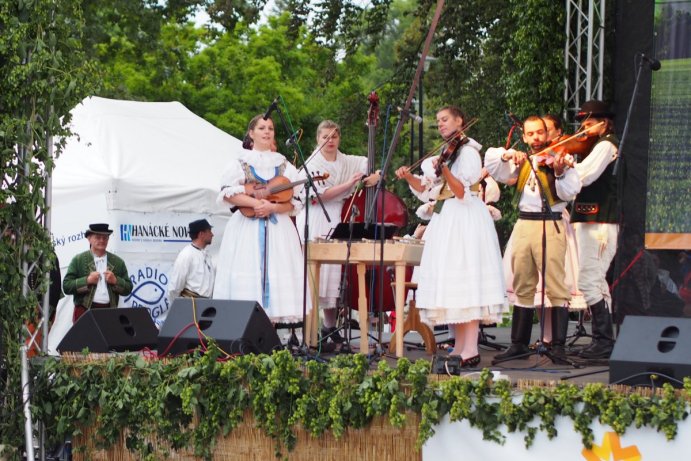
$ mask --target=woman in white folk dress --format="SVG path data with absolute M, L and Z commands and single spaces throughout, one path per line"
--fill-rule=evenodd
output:
M 326 179 L 315 182 L 316 189 L 331 220 L 328 221 L 312 190 L 309 190 L 309 210 L 302 209 L 297 217 L 296 224 L 301 240 L 305 240 L 304 232 L 306 215 L 309 215 L 309 241 L 327 237 L 341 220 L 341 212 L 345 201 L 358 184 L 369 186 L 376 184 L 379 178 L 378 172 L 367 176 L 368 160 L 366 156 L 349 155 L 342 153 L 339 149 L 341 138 L 341 130 L 338 124 L 330 120 L 324 120 L 318 125 L 316 138 L 317 146 L 307 161 L 307 168 L 312 176 L 328 174 Z M 337 301 L 340 295 L 341 265 L 325 264 L 320 267 L 319 298 L 319 307 L 324 313 L 322 336 L 330 338 L 333 343 L 342 343 L 344 338 L 336 331 L 337 311 Z M 362 214 L 366 210 L 357 210 Z
M 457 151 L 441 168 L 441 174 L 451 193 L 449 198 L 443 200 L 439 213 L 434 216 L 425 234 L 425 244 L 419 271 L 417 303 L 423 321 L 434 325 L 447 324 L 454 330 L 456 338 L 455 348 L 449 356 L 458 357 L 461 368 L 476 367 L 480 361 L 477 342 L 480 322 L 494 323 L 500 320 L 501 314 L 508 311 L 500 248 L 493 220 L 485 204 L 478 196 L 479 184 L 482 173 L 482 161 L 479 153 L 480 145 L 472 139 L 464 137 L 461 132 L 464 122 L 464 114 L 456 106 L 447 106 L 438 111 L 437 119 L 439 134 L 447 140 L 459 135 L 464 139 Z
M 271 150 L 275 146 L 273 121 L 258 114 L 251 120 L 243 145 L 244 149 L 223 175 L 218 201 L 227 204 L 236 210 L 226 225 L 220 248 L 214 290 L 214 298 L 240 300 L 254 300 L 262 305 L 272 322 L 291 323 L 302 321 L 303 301 L 303 257 L 299 235 L 290 217 L 301 208 L 301 202 L 294 197 L 288 201 L 277 203 L 256 197 L 245 188 L 250 183 L 263 184 L 278 176 L 283 176 L 291 182 L 297 182 L 299 178 L 296 168 L 282 155 Z M 310 308 L 309 298 L 305 306 L 308 313 Z M 295 192 L 302 187 L 296 185 Z

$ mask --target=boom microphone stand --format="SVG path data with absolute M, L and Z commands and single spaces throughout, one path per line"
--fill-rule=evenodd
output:
M 309 358 L 308 347 L 306 341 L 307 332 L 311 330 L 307 326 L 307 297 L 308 273 L 307 250 L 307 243 L 309 240 L 309 208 L 310 204 L 309 191 L 312 190 L 328 222 L 331 221 L 314 183 L 312 176 L 307 167 L 305 158 L 300 147 L 297 132 L 291 129 L 281 109 L 278 105 L 279 98 L 284 105 L 283 99 L 279 96 L 271 104 L 264 117 L 266 119 L 272 110 L 276 110 L 281 121 L 282 125 L 286 132 L 291 133 L 286 143 L 287 148 L 291 146 L 295 155 L 299 159 L 306 178 L 304 207 L 305 211 L 304 241 L 303 248 L 303 294 L 302 317 L 303 331 L 302 340 L 299 348 L 301 353 L 304 357 Z M 313 315 L 319 315 L 318 298 L 317 305 L 312 307 L 313 311 Z

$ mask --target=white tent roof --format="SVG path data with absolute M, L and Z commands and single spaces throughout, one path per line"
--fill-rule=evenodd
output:
M 104 193 L 108 209 L 144 212 L 168 211 L 206 213 L 218 213 L 225 210 L 214 203 L 220 185 L 220 178 L 226 165 L 242 151 L 241 142 L 199 117 L 177 102 L 142 102 L 113 100 L 90 96 L 73 109 L 71 127 L 76 136 L 69 138 L 63 154 L 57 159 L 53 177 L 54 204 Z

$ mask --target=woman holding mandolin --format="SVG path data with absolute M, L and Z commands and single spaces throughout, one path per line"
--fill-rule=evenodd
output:
M 213 298 L 255 300 L 261 304 L 273 322 L 301 322 L 303 304 L 302 287 L 303 283 L 302 252 L 298 233 L 290 217 L 299 209 L 300 202 L 293 198 L 293 192 L 300 184 L 297 170 L 284 156 L 272 150 L 275 145 L 273 120 L 259 115 L 251 119 L 243 145 L 244 149 L 237 159 L 233 160 L 223 176 L 218 201 L 241 211 L 233 214 L 227 224 L 219 252 L 219 260 Z M 280 195 L 276 189 L 282 189 Z
M 448 360 L 459 361 L 451 367 L 476 367 L 480 361 L 477 342 L 480 322 L 495 323 L 508 308 L 501 263 L 501 253 L 493 221 L 484 203 L 478 196 L 479 184 L 482 172 L 482 161 L 479 153 L 480 145 L 463 133 L 464 115 L 456 106 L 447 106 L 437 112 L 438 133 L 448 142 L 440 156 L 434 160 L 435 173 L 441 178 L 444 184 L 438 202 L 442 205 L 440 211 L 433 216 L 425 235 L 425 245 L 419 270 L 417 304 L 423 320 L 433 325 L 448 324 L 455 331 L 456 345 Z
M 327 220 L 315 197 L 310 196 L 309 219 L 310 240 L 327 237 L 340 221 L 342 208 L 346 199 L 358 185 L 371 186 L 376 184 L 379 179 L 378 173 L 365 176 L 368 169 L 368 158 L 363 156 L 347 155 L 339 150 L 341 135 L 340 126 L 331 120 L 324 120 L 318 125 L 316 138 L 317 146 L 307 162 L 307 167 L 313 176 L 322 173 L 327 178 L 315 185 L 331 221 Z M 341 265 L 326 265 L 321 265 L 320 278 L 319 308 L 323 309 L 324 317 L 322 336 L 330 338 L 336 344 L 342 343 L 343 339 L 336 330 L 337 306 L 341 277 Z M 297 216 L 296 225 L 301 238 L 304 242 L 304 232 L 306 215 L 304 207 Z M 351 212 L 364 214 L 366 210 L 351 210 Z

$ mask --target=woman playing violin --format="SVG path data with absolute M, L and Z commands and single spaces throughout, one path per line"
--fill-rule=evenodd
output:
M 464 115 L 457 107 L 447 106 L 437 112 L 438 133 L 445 139 L 457 139 L 454 152 L 445 151 L 433 164 L 452 193 L 442 202 L 441 210 L 433 216 L 425 234 L 425 245 L 419 271 L 417 302 L 423 320 L 434 325 L 447 323 L 455 332 L 456 344 L 449 360 L 458 360 L 461 367 L 476 367 L 480 361 L 477 342 L 480 322 L 495 323 L 507 308 L 499 245 L 493 221 L 484 203 L 478 196 L 478 184 L 481 178 L 482 164 L 479 152 L 481 146 L 474 140 L 466 137 L 461 130 L 464 124 Z
M 379 179 L 378 172 L 367 176 L 368 157 L 344 154 L 340 150 L 341 130 L 339 125 L 330 120 L 324 120 L 318 125 L 316 139 L 317 146 L 307 162 L 307 167 L 312 175 L 329 174 L 326 179 L 315 184 L 317 191 L 332 222 L 327 220 L 315 197 L 310 196 L 309 213 L 309 239 L 326 238 L 340 221 L 342 208 L 346 199 L 357 185 L 370 186 L 376 184 Z M 333 343 L 340 344 L 344 340 L 336 330 L 337 310 L 336 304 L 340 294 L 339 290 L 341 278 L 341 265 L 325 265 L 321 265 L 319 289 L 319 307 L 324 311 L 324 319 L 322 337 L 329 337 Z M 297 217 L 296 225 L 302 241 L 304 241 L 305 213 L 304 207 Z M 365 214 L 365 210 L 351 210 L 352 212 Z
M 279 175 L 286 176 L 291 182 L 299 180 L 297 170 L 284 156 L 271 150 L 274 142 L 274 125 L 271 119 L 258 115 L 251 120 L 243 143 L 244 150 L 239 151 L 222 177 L 218 202 L 235 207 L 247 207 L 253 210 L 254 217 L 247 217 L 236 211 L 227 223 L 219 251 L 219 260 L 213 298 L 254 300 L 260 303 L 273 322 L 296 322 L 302 319 L 303 291 L 302 251 L 298 234 L 289 216 L 299 210 L 300 202 L 294 198 L 284 203 L 274 203 L 268 199 L 255 198 L 249 191 L 248 184 L 257 183 L 262 184 Z

